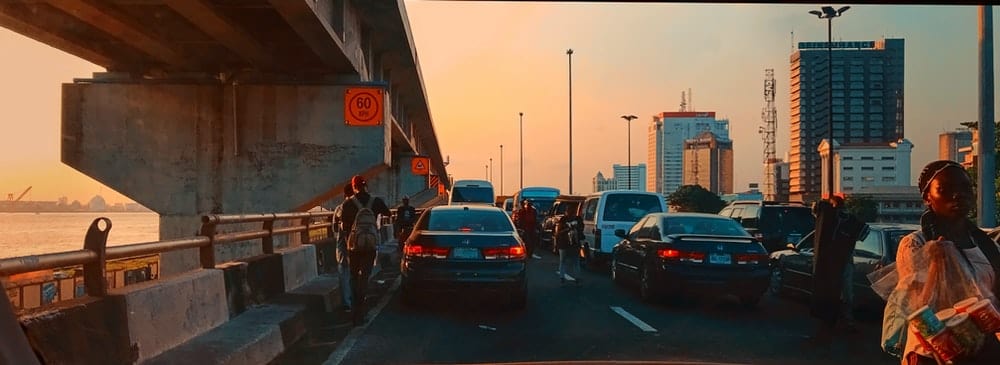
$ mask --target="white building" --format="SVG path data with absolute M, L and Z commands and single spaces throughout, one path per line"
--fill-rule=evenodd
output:
M 855 143 L 842 145 L 835 141 L 834 170 L 834 191 L 839 193 L 852 194 L 860 190 L 874 187 L 897 186 L 911 186 L 910 156 L 913 146 L 911 142 L 905 139 L 894 142 L 886 143 Z M 822 183 L 823 192 L 828 191 L 826 175 L 829 152 L 829 143 L 824 139 L 820 144 L 818 149 L 821 157 L 823 174 Z
M 647 173 L 646 164 L 641 164 L 630 166 L 615 164 L 613 166 L 613 178 L 615 181 L 615 190 L 627 190 L 646 191 L 646 181 L 645 177 Z M 629 183 L 629 172 L 631 169 L 631 183 Z
M 713 133 L 720 139 L 729 140 L 729 120 L 716 120 L 716 112 L 665 112 L 654 115 L 648 129 L 648 141 L 647 164 L 649 168 L 646 175 L 646 186 L 651 191 L 667 194 L 672 193 L 683 184 L 684 160 L 683 160 L 685 140 L 691 139 L 706 131 Z
M 598 172 L 593 181 L 593 191 L 598 192 L 610 190 L 614 190 L 618 187 L 614 178 L 605 178 L 601 172 Z

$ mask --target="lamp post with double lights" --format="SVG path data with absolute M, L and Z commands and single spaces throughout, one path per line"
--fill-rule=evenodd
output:
M 500 151 L 500 195 L 504 195 L 504 188 L 503 183 L 504 185 L 503 178 L 504 174 L 503 153 L 503 144 L 499 145 Z
M 627 190 L 632 190 L 632 172 L 630 155 L 631 153 L 631 149 L 630 145 L 631 135 L 630 128 L 632 119 L 633 120 L 638 118 L 633 115 L 622 115 L 621 118 L 627 121 L 628 129 L 628 141 L 627 145 L 628 151 L 627 156 L 627 167 L 628 177 L 627 186 Z
M 572 128 L 572 56 L 574 52 L 572 49 L 567 49 L 566 53 L 568 57 L 568 90 L 569 108 L 568 112 L 569 138 L 569 183 L 568 181 L 569 194 L 573 194 L 573 165 Z
M 519 175 L 520 179 L 520 185 L 519 189 L 523 189 L 523 130 L 523 118 L 524 112 L 519 112 L 520 144 L 520 171 Z
M 833 93 L 832 44 L 832 19 L 840 16 L 850 8 L 850 6 L 846 6 L 836 9 L 830 6 L 825 6 L 818 10 L 809 11 L 809 13 L 815 15 L 820 19 L 826 19 L 828 22 L 828 41 L 827 45 L 828 51 L 828 112 L 828 133 L 829 155 L 826 174 L 827 186 L 827 198 L 832 198 L 834 194 L 834 149 L 833 134 L 834 130 L 833 123 Z

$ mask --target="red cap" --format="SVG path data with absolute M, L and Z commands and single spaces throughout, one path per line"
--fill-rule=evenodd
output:
M 355 190 L 359 189 L 359 187 L 368 185 L 366 180 L 363 176 L 359 175 L 356 175 L 352 178 L 351 183 Z

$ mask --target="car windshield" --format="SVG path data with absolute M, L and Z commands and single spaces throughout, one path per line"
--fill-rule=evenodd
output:
M 488 187 L 455 187 L 452 192 L 452 202 L 493 202 L 494 198 L 492 195 L 493 193 L 493 189 Z
M 732 236 L 749 237 L 749 235 L 740 224 L 731 219 L 723 219 L 707 217 L 671 217 L 662 219 L 662 225 L 666 234 L 696 234 L 711 235 Z
M 815 219 L 809 208 L 803 207 L 771 206 L 765 206 L 762 210 L 758 223 L 761 231 L 771 234 L 780 232 L 787 233 L 797 233 L 804 234 L 813 230 L 815 226 Z
M 459 231 L 482 232 L 512 232 L 514 229 L 509 218 L 503 212 L 491 210 L 487 211 L 479 210 L 432 210 L 427 214 L 427 218 L 423 220 L 417 229 L 432 231 Z
M 605 221 L 632 222 L 636 222 L 649 213 L 657 213 L 662 212 L 661 203 L 661 199 L 654 195 L 644 194 L 637 194 L 622 193 L 618 194 L 607 194 L 603 216 Z

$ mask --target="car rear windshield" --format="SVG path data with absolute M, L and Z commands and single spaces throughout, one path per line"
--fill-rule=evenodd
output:
M 454 187 L 452 194 L 452 202 L 494 202 L 493 189 L 488 187 Z
M 813 230 L 815 226 L 815 220 L 809 208 L 805 207 L 767 206 L 762 209 L 758 225 L 763 232 L 794 232 L 804 234 Z
M 722 219 L 702 217 L 672 217 L 664 219 L 662 224 L 665 234 L 698 234 L 728 236 L 749 237 L 749 235 L 741 225 L 734 220 L 730 219 Z
M 603 220 L 608 221 L 636 222 L 649 213 L 657 213 L 662 211 L 660 198 L 654 195 L 640 194 L 610 194 L 606 196 L 606 201 L 603 216 Z
M 486 211 L 482 210 L 439 210 L 428 213 L 428 219 L 421 221 L 422 225 L 418 229 L 434 231 L 461 231 L 484 232 L 513 232 L 514 229 L 509 218 L 503 212 L 491 210 Z

